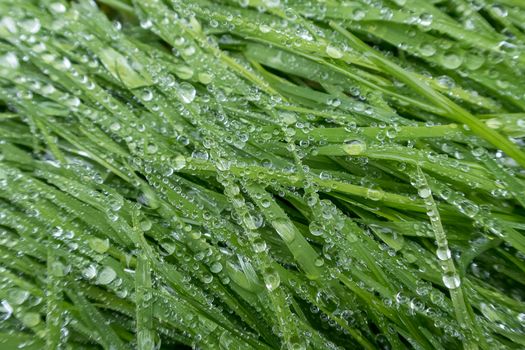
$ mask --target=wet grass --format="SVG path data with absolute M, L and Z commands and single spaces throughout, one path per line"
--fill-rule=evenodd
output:
M 474 2 L 461 0 L 323 1 L 291 0 L 97 1 L 0 0 L 0 344 L 2 348 L 48 349 L 168 349 L 186 346 L 205 349 L 522 349 L 525 345 L 525 171 L 525 88 L 525 7 L 517 0 Z

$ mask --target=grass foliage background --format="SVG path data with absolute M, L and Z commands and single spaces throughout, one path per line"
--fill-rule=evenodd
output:
M 525 3 L 520 0 L 169 0 L 78 0 L 0 0 L 0 348 L 5 349 L 170 349 L 185 345 L 200 349 L 523 349 L 525 345 L 525 84 Z

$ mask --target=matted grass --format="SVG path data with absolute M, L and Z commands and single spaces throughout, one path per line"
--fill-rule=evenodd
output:
M 171 349 L 183 346 L 204 349 L 524 349 L 525 345 L 525 4 L 520 0 L 358 0 L 354 1 L 270 0 L 105 0 L 95 1 L 0 0 L 0 349 Z

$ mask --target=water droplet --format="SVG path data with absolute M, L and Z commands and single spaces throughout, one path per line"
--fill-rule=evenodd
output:
M 366 151 L 366 143 L 360 140 L 350 140 L 345 142 L 343 145 L 343 149 L 347 154 L 352 155 L 359 155 Z
M 20 27 L 26 31 L 26 32 L 31 34 L 35 34 L 39 32 L 41 28 L 41 24 L 39 19 L 35 18 L 34 19 L 30 19 L 26 20 L 20 22 Z
M 4 321 L 10 318 L 13 312 L 13 308 L 12 307 L 8 302 L 7 300 L 3 300 L 1 301 L 0 310 L 0 321 Z
M 331 178 L 331 174 L 329 172 L 325 171 L 321 171 L 320 175 L 319 173 L 319 178 L 322 180 L 330 180 Z
M 296 237 L 295 228 L 291 222 L 287 219 L 277 219 L 273 221 L 272 220 L 272 225 L 281 238 L 287 243 L 291 243 Z
M 141 28 L 146 29 L 147 29 L 151 28 L 153 24 L 151 20 L 149 19 L 147 19 L 140 22 L 140 24 Z
M 266 7 L 270 8 L 274 8 L 279 6 L 280 4 L 280 0 L 263 0 L 263 2 L 266 6 Z
M 178 77 L 185 80 L 189 79 L 193 76 L 194 72 L 194 70 L 190 67 L 182 65 L 183 66 L 176 66 L 175 68 L 175 72 Z M 172 85 L 171 81 L 170 83 L 170 87 Z
M 356 8 L 352 13 L 352 17 L 353 19 L 358 21 L 362 19 L 366 16 L 366 12 L 364 10 L 360 8 Z
M 316 222 L 311 222 L 309 226 L 309 229 L 312 235 L 316 236 L 320 236 L 323 235 L 324 231 L 323 227 L 318 223 Z
M 418 191 L 419 196 L 424 199 L 429 198 L 431 196 L 431 192 L 430 188 L 426 187 L 422 187 L 424 188 L 420 188 Z
M 19 66 L 19 62 L 18 58 L 15 53 L 9 52 L 4 55 L 0 57 L 0 67 L 2 68 L 6 68 L 17 69 Z
M 179 96 L 183 103 L 188 104 L 192 102 L 195 98 L 196 94 L 196 91 L 193 85 L 187 82 L 184 82 L 180 84 L 178 92 Z
M 295 114 L 294 113 L 284 112 L 279 114 L 281 115 L 280 116 L 282 121 L 285 125 L 289 125 L 293 124 L 297 122 L 297 118 Z
M 148 102 L 152 100 L 153 98 L 153 93 L 149 90 L 144 90 L 142 93 L 141 97 L 144 101 Z
M 259 30 L 263 33 L 269 33 L 271 31 L 271 27 L 270 26 L 265 24 L 261 24 L 259 27 Z
M 82 275 L 87 279 L 92 279 L 96 277 L 97 273 L 97 269 L 95 265 L 91 264 L 82 271 Z
M 265 241 L 261 239 L 258 239 L 253 242 L 253 248 L 256 253 L 260 253 L 265 251 L 267 247 L 267 245 Z
M 445 286 L 449 289 L 455 289 L 461 286 L 461 281 L 458 275 L 453 273 L 447 273 L 443 275 L 442 280 Z
M 441 62 L 444 67 L 448 69 L 456 69 L 460 67 L 463 61 L 463 57 L 453 52 L 448 52 L 443 55 L 441 59 Z
M 120 130 L 121 128 L 121 127 L 120 123 L 116 122 L 115 122 L 111 124 L 109 128 L 110 128 L 111 131 L 116 132 Z
M 4 16 L 0 22 L 0 28 L 4 27 L 5 29 L 6 27 L 7 31 L 13 34 L 17 32 L 17 26 L 15 21 L 13 18 L 9 17 L 6 16 L 5 18 Z
M 451 258 L 451 251 L 446 247 L 439 247 L 436 251 L 436 256 L 437 254 L 438 259 L 443 261 L 447 260 Z
M 208 73 L 203 72 L 198 74 L 198 78 L 199 82 L 205 85 L 206 85 L 210 84 L 213 80 L 213 76 L 212 75 Z
M 370 188 L 368 188 L 366 194 L 366 198 L 371 199 L 369 200 L 377 201 L 381 200 L 384 196 L 384 191 L 380 189 Z
M 140 222 L 140 226 L 141 230 L 145 232 L 150 230 L 152 227 L 152 221 L 146 218 Z
M 329 44 L 326 48 L 326 54 L 331 57 L 337 59 L 342 58 L 343 56 L 343 52 L 338 48 L 334 46 L 330 45 Z
M 436 47 L 431 43 L 422 43 L 419 47 L 419 51 L 422 56 L 428 57 L 433 56 L 436 52 Z
M 223 267 L 221 263 L 219 262 L 215 262 L 211 265 L 210 270 L 213 273 L 218 273 L 222 271 Z
M 202 279 L 204 283 L 208 284 L 212 282 L 213 280 L 213 276 L 209 274 L 205 275 L 204 275 Z
M 186 158 L 182 155 L 177 155 L 174 159 L 172 165 L 173 165 L 173 169 L 174 171 L 178 171 L 182 169 L 186 166 Z
M 278 273 L 274 270 L 270 268 L 270 269 L 265 270 L 264 275 L 264 280 L 266 288 L 270 291 L 272 291 L 279 287 L 280 283 L 280 277 Z
M 491 118 L 485 121 L 485 122 L 487 126 L 488 127 L 492 129 L 498 129 L 502 127 L 503 123 L 498 119 L 494 118 Z
M 490 7 L 491 12 L 495 15 L 499 17 L 506 17 L 508 14 L 508 12 L 506 8 L 498 4 L 495 4 Z
M 424 27 L 427 27 L 431 25 L 432 24 L 433 16 L 432 14 L 428 13 L 422 13 L 419 18 L 419 24 Z
M 466 54 L 465 63 L 466 68 L 473 71 L 478 69 L 482 67 L 485 61 L 485 58 L 483 54 L 475 51 L 471 51 Z
M 261 206 L 264 208 L 269 208 L 271 205 L 271 201 L 269 199 L 265 198 L 264 197 L 261 201 Z
M 461 212 L 471 218 L 475 216 L 479 212 L 479 208 L 478 205 L 471 201 L 466 199 L 460 199 L 454 202 L 454 204 L 456 204 Z
M 91 249 L 100 254 L 106 253 L 109 248 L 110 244 L 109 239 L 92 238 L 90 239 L 89 239 L 88 243 Z
M 14 288 L 9 290 L 7 294 L 7 298 L 11 304 L 16 305 L 20 305 L 24 303 L 28 298 L 31 295 L 28 291 L 17 288 Z
M 48 6 L 52 13 L 53 12 L 57 14 L 61 14 L 66 12 L 67 9 L 66 8 L 64 4 L 57 2 L 56 3 L 52 3 Z
M 109 266 L 105 266 L 101 271 L 97 279 L 97 283 L 102 285 L 106 285 L 112 282 L 116 277 L 117 276 L 115 271 L 110 267 Z
M 38 325 L 40 323 L 41 319 L 39 314 L 34 312 L 30 312 L 23 314 L 23 316 L 21 318 L 22 323 L 26 326 L 29 327 L 34 327 Z

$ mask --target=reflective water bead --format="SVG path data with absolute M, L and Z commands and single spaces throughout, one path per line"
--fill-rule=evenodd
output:
M 151 101 L 153 98 L 153 94 L 151 90 L 145 90 L 142 92 L 141 99 L 147 102 Z
M 7 68 L 16 69 L 20 66 L 18 58 L 15 53 L 11 52 L 9 52 L 4 55 L 0 57 L 0 69 L 3 68 Z
M 445 261 L 451 258 L 451 254 L 450 250 L 446 247 L 440 247 L 436 250 L 436 254 L 439 260 L 444 261 Z
M 219 262 L 215 262 L 211 265 L 210 270 L 213 273 L 218 273 L 222 271 L 223 267 L 221 263 Z
M 174 159 L 172 163 L 172 166 L 175 171 L 178 171 L 182 169 L 186 166 L 186 158 L 182 155 L 177 155 Z
M 366 147 L 366 143 L 360 140 L 350 140 L 345 142 L 343 145 L 343 149 L 347 154 L 352 155 L 359 155 L 366 151 L 367 145 Z
M 463 57 L 453 52 L 448 52 L 443 55 L 441 59 L 441 62 L 444 67 L 448 69 L 456 69 L 460 67 L 463 61 Z
M 50 11 L 57 14 L 61 14 L 66 12 L 66 7 L 64 4 L 57 2 L 55 3 L 51 3 L 49 6 Z
M 337 59 L 342 58 L 343 56 L 343 52 L 338 48 L 334 46 L 330 45 L 329 44 L 326 48 L 326 54 L 331 57 Z
M 41 28 L 41 24 L 39 19 L 35 18 L 33 19 L 29 19 L 19 22 L 19 26 L 23 29 L 28 33 L 33 34 L 35 34 L 39 32 Z
M 431 43 L 422 43 L 419 47 L 419 53 L 423 56 L 428 57 L 433 56 L 436 52 L 436 47 Z
M 269 8 L 274 8 L 279 6 L 280 4 L 280 0 L 263 0 L 264 5 L 265 5 Z
M 458 275 L 453 273 L 447 273 L 443 275 L 442 280 L 445 286 L 449 289 L 455 289 L 461 286 L 461 281 Z
M 87 279 L 93 279 L 97 274 L 97 269 L 95 265 L 92 264 L 82 270 L 82 275 Z
M 418 191 L 419 196 L 424 199 L 429 198 L 431 196 L 431 192 L 430 188 L 426 187 L 422 187 L 424 188 L 420 188 Z
M 368 188 L 366 194 L 366 198 L 371 199 L 369 200 L 377 201 L 381 200 L 384 196 L 384 191 L 380 189 L 370 188 Z
M 115 271 L 110 267 L 109 266 L 105 266 L 101 271 L 97 279 L 97 283 L 102 285 L 106 285 L 112 282 L 116 277 L 117 276 Z
M 428 13 L 422 13 L 419 17 L 419 24 L 424 27 L 427 27 L 431 25 L 432 24 L 433 16 L 432 14 Z
M 22 315 L 21 320 L 24 325 L 28 327 L 35 327 L 40 323 L 41 319 L 39 314 L 34 312 L 29 312 Z
M 180 84 L 178 91 L 179 96 L 183 103 L 188 104 L 192 102 L 195 98 L 196 94 L 196 91 L 193 85 L 187 82 L 184 82 Z
M 276 231 L 283 240 L 288 243 L 291 243 L 295 238 L 296 237 L 295 228 L 291 222 L 289 220 L 285 219 L 277 219 L 271 222 Z
M 268 269 L 264 271 L 264 280 L 266 288 L 270 291 L 272 291 L 279 287 L 280 283 L 280 277 L 278 273 L 274 270 L 272 269 Z
M 100 254 L 106 253 L 110 246 L 110 244 L 109 239 L 91 238 L 88 242 L 89 246 L 96 252 Z

